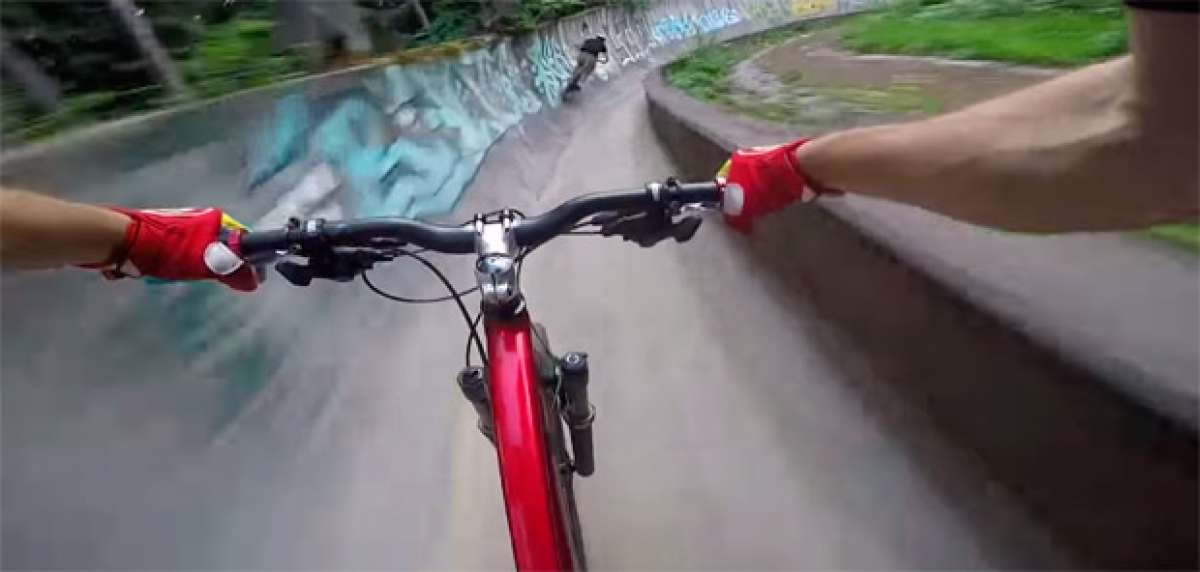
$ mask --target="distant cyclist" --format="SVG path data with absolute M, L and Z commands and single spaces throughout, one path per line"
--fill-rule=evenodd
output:
M 607 63 L 608 55 L 605 36 L 599 35 L 585 39 L 580 48 L 576 66 L 566 87 L 565 94 L 581 90 L 581 85 L 593 72 L 597 63 Z M 583 31 L 586 36 L 589 32 L 586 23 L 583 27 Z

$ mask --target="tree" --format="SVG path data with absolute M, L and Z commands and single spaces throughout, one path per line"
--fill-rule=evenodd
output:
M 48 76 L 56 80 L 65 95 L 102 92 L 122 92 L 141 89 L 149 98 L 155 89 L 143 89 L 158 83 L 152 67 L 123 23 L 107 2 L 85 1 L 1 0 L 0 19 L 8 44 L 28 56 Z M 146 3 L 147 13 L 140 19 L 149 23 L 157 40 L 176 59 L 185 59 L 193 42 L 195 5 L 181 0 Z M 222 0 L 205 0 L 218 3 Z
M 487 29 L 494 27 L 499 20 L 514 13 L 518 7 L 519 0 L 485 0 L 483 3 L 483 9 L 480 15 L 482 28 Z
M 4 34 L 0 31 L 0 65 L 6 75 L 19 85 L 29 101 L 45 112 L 50 112 L 56 109 L 61 98 L 61 90 L 57 81 L 47 75 L 33 59 L 22 51 L 10 44 Z
M 182 99 L 190 97 L 190 92 L 167 52 L 159 42 L 151 25 L 141 17 L 144 11 L 140 9 L 130 0 L 108 0 L 110 8 L 119 18 L 147 61 L 154 76 L 172 97 Z
M 426 13 L 419 0 L 408 0 L 408 5 L 417 16 L 420 22 L 421 22 L 422 30 L 427 30 L 430 26 L 430 21 Z
M 352 0 L 280 0 L 276 3 L 278 27 L 276 33 L 277 48 L 288 48 L 305 45 L 320 45 L 324 48 L 326 57 L 337 55 L 331 52 L 347 51 L 363 53 L 371 51 L 371 40 L 363 21 L 358 4 Z

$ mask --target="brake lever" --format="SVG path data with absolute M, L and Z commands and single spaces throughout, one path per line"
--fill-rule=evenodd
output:
M 276 270 L 290 283 L 297 286 L 309 286 L 314 278 L 326 279 L 341 282 L 351 281 L 364 271 L 373 268 L 376 263 L 394 260 L 395 255 L 372 249 L 329 249 L 321 252 L 311 253 L 305 263 L 290 261 L 280 261 L 274 265 Z
M 666 210 L 658 209 L 640 211 L 600 213 L 594 217 L 591 222 L 600 226 L 600 233 L 604 236 L 620 236 L 626 241 L 632 241 L 643 247 L 650 247 L 668 238 L 674 238 L 676 242 L 686 242 L 694 236 L 703 221 L 696 217 L 684 217 L 676 222 Z
M 293 285 L 302 287 L 310 285 L 314 275 L 313 270 L 307 265 L 289 261 L 281 261 L 274 264 L 275 270 Z

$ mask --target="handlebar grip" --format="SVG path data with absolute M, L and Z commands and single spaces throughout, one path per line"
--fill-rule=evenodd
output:
M 716 181 L 706 181 L 702 182 L 681 182 L 677 183 L 678 190 L 687 194 L 698 194 L 719 192 L 720 188 L 720 184 Z
M 671 200 L 682 203 L 721 203 L 723 199 L 724 182 L 714 181 L 687 183 L 676 183 L 671 195 Z
M 288 232 L 285 228 L 276 230 L 253 231 L 243 234 L 241 238 L 241 255 L 247 259 L 263 258 L 267 255 L 287 249 L 289 245 L 288 240 Z

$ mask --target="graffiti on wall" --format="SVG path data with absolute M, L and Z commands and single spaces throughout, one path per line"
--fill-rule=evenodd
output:
M 594 10 L 517 39 L 506 40 L 452 59 L 432 63 L 365 70 L 357 87 L 313 100 L 300 91 L 281 99 L 259 130 L 248 155 L 248 182 L 252 189 L 286 176 L 287 167 L 298 164 L 307 174 L 280 198 L 271 216 L 283 216 L 288 209 L 345 213 L 351 216 L 399 215 L 416 217 L 450 212 L 475 175 L 489 148 L 524 117 L 556 105 L 573 69 L 578 46 L 585 36 L 602 32 L 608 39 L 612 63 L 596 71 L 601 81 L 648 56 L 654 49 L 750 21 L 762 27 L 783 21 L 878 4 L 879 0 L 728 0 L 723 3 L 674 0 L 640 11 L 614 7 Z
M 653 39 L 647 32 L 649 26 L 646 22 L 646 15 L 640 12 L 636 13 L 629 11 L 614 14 L 612 10 L 605 12 L 610 15 L 606 22 L 610 41 L 610 55 L 616 59 L 620 66 L 626 66 L 646 59 L 655 46 Z
M 685 16 L 671 16 L 661 19 L 656 22 L 654 26 L 654 38 L 660 44 L 664 44 L 668 42 L 681 40 L 695 36 L 698 32 L 697 27 Z
M 741 17 L 737 9 L 729 7 L 724 8 L 712 9 L 705 12 L 695 18 L 696 23 L 702 33 L 708 33 L 720 30 L 733 25 L 737 24 L 741 21 Z
M 796 17 L 801 17 L 812 16 L 825 13 L 830 12 L 837 7 L 837 0 L 792 0 L 792 14 Z
M 566 85 L 573 70 L 574 63 L 570 61 L 560 48 L 559 44 L 538 36 L 534 41 L 527 60 L 532 70 L 534 86 L 544 99 L 551 100 L 557 97 Z
M 748 2 L 743 9 L 743 11 L 748 19 L 762 22 L 773 23 L 777 22 L 781 23 L 792 19 L 791 5 L 789 0 L 765 0 L 761 1 Z
M 699 34 L 712 33 L 741 22 L 741 16 L 736 8 L 727 7 L 711 9 L 697 15 L 673 15 L 657 20 L 653 27 L 654 38 L 660 44 L 691 38 Z
M 889 0 L 838 0 L 838 13 L 849 13 L 872 9 L 879 7 L 889 2 Z
M 339 102 L 309 128 L 296 128 L 297 118 L 311 115 L 303 110 L 304 100 L 297 95 L 281 100 L 267 133 L 276 138 L 251 172 L 252 182 L 263 183 L 289 163 L 301 161 L 335 173 L 336 185 L 344 193 L 342 199 L 356 216 L 402 215 L 415 217 L 449 211 L 478 169 L 489 146 L 524 116 L 541 110 L 544 102 L 519 72 L 521 63 L 508 43 L 500 43 L 455 60 L 410 67 L 390 66 L 364 77 L 362 88 L 338 96 Z M 303 204 L 318 203 L 309 196 Z M 296 197 L 287 197 L 288 202 L 297 203 Z M 311 195 L 312 184 L 304 188 Z

